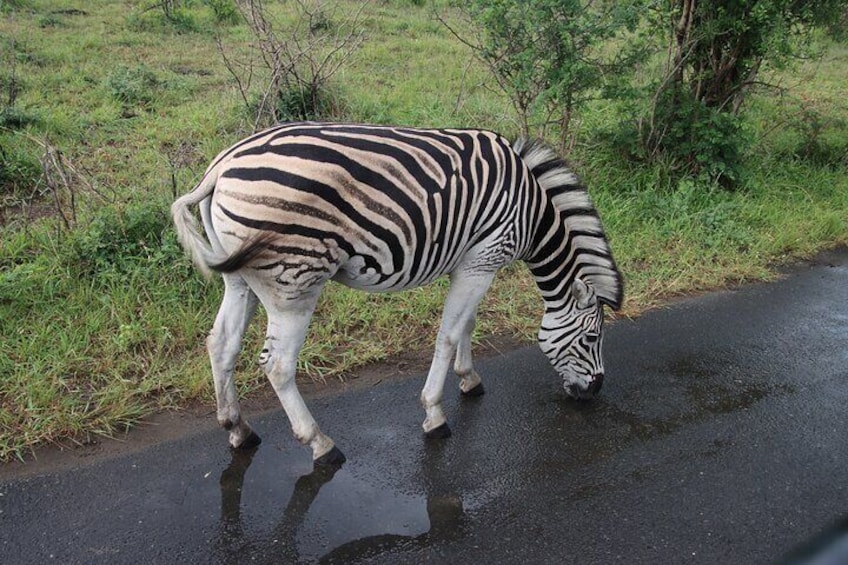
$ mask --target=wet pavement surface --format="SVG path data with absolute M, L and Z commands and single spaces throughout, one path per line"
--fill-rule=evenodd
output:
M 796 270 L 784 280 L 685 300 L 608 327 L 605 347 L 607 374 L 604 391 L 594 403 L 567 400 L 553 371 L 535 346 L 477 363 L 488 393 L 479 398 L 460 398 L 455 388 L 445 395 L 452 438 L 426 442 L 419 427 L 424 415 L 417 402 L 423 376 L 308 400 L 318 421 L 349 458 L 341 468 L 312 470 L 309 452 L 292 440 L 284 414 L 278 411 L 250 418 L 264 442 L 253 452 L 230 452 L 224 432 L 211 428 L 143 451 L 57 473 L 0 483 L 0 561 L 7 563 L 604 563 L 774 563 L 848 514 L 848 251 L 823 255 L 816 265 Z

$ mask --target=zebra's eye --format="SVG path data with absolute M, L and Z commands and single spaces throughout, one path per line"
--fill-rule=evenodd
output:
M 586 343 L 591 344 L 597 343 L 600 338 L 600 335 L 596 333 L 587 333 L 584 338 Z

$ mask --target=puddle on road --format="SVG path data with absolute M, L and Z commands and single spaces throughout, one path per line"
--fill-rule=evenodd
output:
M 727 414 L 748 409 L 767 397 L 776 394 L 789 394 L 797 391 L 795 387 L 787 383 L 775 383 L 770 375 L 763 374 L 756 368 L 756 364 L 750 358 L 745 366 L 730 357 L 726 357 L 716 360 L 681 357 L 668 365 L 668 370 L 672 376 L 682 382 L 689 404 L 695 413 L 695 417 L 704 414 Z
M 760 369 L 754 355 L 749 351 L 744 360 L 740 360 L 739 353 L 715 352 L 713 358 L 686 356 L 680 356 L 661 367 L 653 368 L 652 372 L 661 380 L 673 407 L 670 417 L 656 418 L 640 418 L 637 414 L 629 413 L 625 418 L 633 428 L 634 434 L 641 439 L 649 439 L 659 434 L 667 434 L 685 425 L 702 421 L 713 415 L 724 415 L 750 409 L 763 400 L 776 395 L 785 395 L 797 392 L 796 386 L 785 382 L 774 382 L 774 377 Z
M 751 409 L 766 398 L 797 393 L 797 387 L 787 382 L 774 382 L 774 377 L 760 369 L 749 350 L 744 364 L 736 352 L 714 352 L 712 357 L 679 356 L 662 364 L 638 367 L 637 372 L 648 377 L 634 384 L 625 395 L 613 401 L 603 395 L 591 403 L 565 402 L 561 409 L 554 412 L 556 419 L 546 424 L 545 429 L 574 434 L 579 429 L 586 437 L 573 442 L 579 449 L 593 438 L 594 446 L 579 460 L 584 461 L 598 458 L 603 451 L 596 448 L 600 438 L 606 438 L 617 447 L 631 439 L 647 441 L 671 434 L 684 427 L 719 416 Z M 546 403 L 557 404 L 557 399 L 549 399 Z
M 378 475 L 371 474 L 368 481 L 347 467 L 320 467 L 296 480 L 290 496 L 278 515 L 268 520 L 268 509 L 263 507 L 261 524 L 242 514 L 242 495 L 254 452 L 234 452 L 232 462 L 221 474 L 221 520 L 217 538 L 213 543 L 217 562 L 237 562 L 248 553 L 252 562 L 296 563 L 303 562 L 344 563 L 394 550 L 406 550 L 457 537 L 464 531 L 465 516 L 462 498 L 454 494 L 430 495 L 398 492 L 380 481 Z M 256 509 L 251 503 L 243 505 L 255 513 Z

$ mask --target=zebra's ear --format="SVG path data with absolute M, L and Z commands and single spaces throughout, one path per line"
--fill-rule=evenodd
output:
M 593 289 L 585 283 L 579 279 L 575 278 L 571 288 L 572 293 L 576 301 L 578 308 L 582 309 L 586 309 L 597 304 L 597 301 L 595 293 Z

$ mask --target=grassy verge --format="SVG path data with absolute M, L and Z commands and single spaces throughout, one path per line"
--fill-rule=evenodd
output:
M 199 2 L 175 24 L 132 3 L 97 0 L 73 2 L 23 0 L 0 10 L 0 89 L 16 98 L 0 129 L 0 143 L 14 167 L 0 172 L 3 192 L 0 238 L 0 460 L 24 456 L 34 444 L 114 433 L 151 411 L 213 398 L 203 341 L 221 297 L 221 284 L 201 281 L 184 258 L 170 230 L 167 209 L 174 193 L 186 191 L 217 152 L 246 133 L 252 121 L 215 48 L 216 35 L 232 50 L 246 49 L 245 26 L 217 23 L 211 10 Z M 750 152 L 744 185 L 733 193 L 689 181 L 671 182 L 665 171 L 626 162 L 593 131 L 610 124 L 612 112 L 600 102 L 584 116 L 586 138 L 572 157 L 589 184 L 627 281 L 626 315 L 633 315 L 671 295 L 770 277 L 772 265 L 848 241 L 848 105 L 844 71 L 848 50 L 832 45 L 824 60 L 799 67 L 784 79 L 794 81 L 791 99 L 763 92 L 753 100 L 749 128 L 758 141 Z M 468 52 L 414 2 L 388 1 L 372 5 L 364 18 L 368 39 L 335 78 L 334 88 L 348 120 L 435 126 L 473 126 L 514 133 L 508 103 L 492 91 L 484 71 L 470 61 Z M 441 281 L 430 287 L 395 295 L 366 295 L 332 284 L 323 295 L 300 361 L 303 378 L 338 378 L 354 367 L 412 349 L 430 350 L 447 284 Z M 521 265 L 504 270 L 481 308 L 478 335 L 497 334 L 532 340 L 542 307 L 531 279 Z M 91 186 L 75 195 L 76 222 L 69 231 L 57 220 L 53 195 L 37 177 L 45 141 L 57 147 Z M 258 322 L 251 327 L 239 373 L 239 385 L 245 393 L 265 383 L 254 361 L 264 328 Z M 69 194 L 58 195 L 67 214 Z

